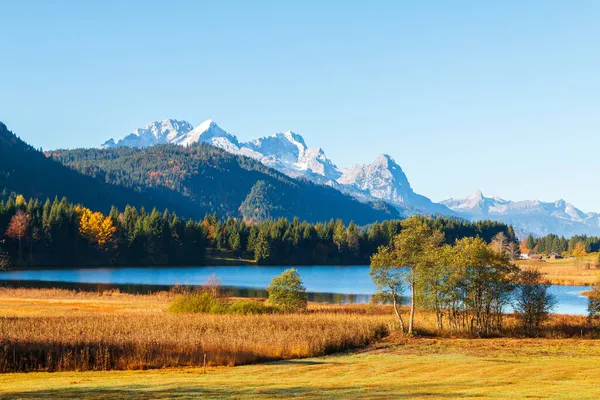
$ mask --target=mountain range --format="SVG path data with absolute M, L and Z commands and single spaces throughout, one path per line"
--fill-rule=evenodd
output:
M 105 149 L 120 147 L 135 147 L 139 148 L 168 143 L 188 146 L 194 143 L 207 143 L 233 154 L 250 157 L 293 178 L 304 178 L 319 184 L 330 186 L 365 202 L 374 201 L 384 201 L 394 206 L 404 215 L 427 214 L 461 217 L 470 220 L 490 219 L 512 224 L 518 234 L 524 236 L 530 233 L 538 236 L 553 233 L 566 236 L 578 234 L 600 235 L 600 214 L 583 212 L 564 200 L 553 202 L 543 202 L 538 200 L 510 201 L 496 197 L 488 198 L 478 191 L 464 198 L 447 200 L 437 203 L 424 196 L 414 192 L 405 173 L 389 154 L 381 154 L 370 164 L 357 164 L 341 170 L 326 155 L 323 148 L 309 148 L 301 135 L 290 131 L 277 133 L 246 142 L 239 141 L 236 136 L 228 133 L 211 120 L 204 121 L 195 128 L 188 122 L 170 119 L 151 123 L 118 140 L 110 139 L 101 146 Z
M 303 180 L 296 180 L 265 166 L 256 160 L 232 154 L 219 148 L 205 144 L 182 146 L 168 144 L 136 148 L 120 147 L 109 150 L 89 149 L 59 150 L 42 153 L 18 138 L 0 121 L 0 199 L 11 193 L 22 194 L 27 198 L 44 199 L 65 196 L 69 201 L 82 204 L 92 209 L 108 213 L 113 205 L 123 210 L 127 204 L 148 210 L 155 207 L 160 210 L 168 209 L 181 217 L 200 219 L 208 213 L 252 220 L 287 218 L 291 220 L 295 217 L 310 222 L 321 222 L 340 218 L 347 224 L 352 220 L 361 225 L 372 223 L 377 220 L 396 219 L 400 217 L 399 211 L 383 202 L 361 202 L 334 189 Z
M 339 169 L 325 154 L 324 149 L 308 147 L 302 136 L 290 131 L 278 133 L 246 142 L 239 141 L 237 137 L 220 128 L 213 120 L 207 120 L 194 128 L 186 121 L 171 120 L 153 122 L 117 141 L 111 139 L 104 143 L 100 148 L 133 147 L 140 148 L 160 144 L 172 143 L 187 146 L 193 143 L 207 143 L 234 154 L 250 157 L 293 178 L 305 178 L 314 182 L 332 187 L 363 201 L 385 201 L 395 206 L 405 215 L 418 214 L 426 214 L 457 215 L 453 211 L 441 204 L 434 203 L 426 197 L 414 192 L 405 174 L 392 157 L 386 154 L 379 155 L 371 164 L 364 165 L 358 164 L 346 169 Z
M 553 202 L 544 202 L 537 200 L 514 201 L 506 200 L 496 197 L 485 197 L 481 191 L 477 191 L 466 197 L 459 199 L 451 199 L 440 202 L 454 211 L 470 220 L 480 220 L 489 219 L 512 224 L 518 234 L 522 236 L 531 233 L 540 236 L 552 233 L 568 237 L 581 234 L 598 235 L 600 231 L 600 214 L 591 212 L 587 213 L 580 210 L 564 200 L 560 200 Z

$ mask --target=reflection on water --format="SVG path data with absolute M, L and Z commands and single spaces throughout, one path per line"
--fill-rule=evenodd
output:
M 205 267 L 159 267 L 137 268 L 101 268 L 28 270 L 0 272 L 0 280 L 32 280 L 62 282 L 120 284 L 173 285 L 177 284 L 188 285 L 204 285 L 212 274 L 216 275 L 223 286 L 264 289 L 268 286 L 273 277 L 280 274 L 289 267 L 281 266 L 207 266 Z M 323 293 L 362 294 L 367 295 L 374 294 L 375 286 L 369 278 L 369 266 L 301 266 L 296 268 L 300 274 L 308 292 Z
M 268 266 L 264 267 L 250 266 L 208 266 L 206 267 L 160 267 L 138 268 L 100 268 L 31 270 L 0 272 L 0 281 L 5 285 L 16 287 L 45 287 L 97 291 L 116 289 L 129 293 L 148 293 L 169 290 L 171 286 L 178 284 L 197 286 L 204 285 L 212 274 L 216 275 L 230 296 L 247 297 L 267 297 L 266 288 L 273 277 L 290 267 L 280 266 Z M 376 289 L 369 276 L 369 266 L 301 266 L 296 268 L 299 272 L 305 285 L 311 301 L 340 304 L 353 303 L 368 303 Z M 556 313 L 585 315 L 587 311 L 587 298 L 580 293 L 590 288 L 582 286 L 551 286 L 550 291 L 557 299 Z
M 174 285 L 123 284 L 85 283 L 49 281 L 0 280 L 0 287 L 17 288 L 56 288 L 100 293 L 105 291 L 118 290 L 123 293 L 136 294 L 150 294 L 163 291 L 169 291 Z M 372 296 L 360 294 L 323 293 L 307 292 L 308 301 L 315 302 L 337 304 L 365 304 L 370 302 Z M 225 296 L 236 297 L 261 298 L 267 298 L 268 296 L 266 289 L 245 288 L 239 287 L 223 286 L 222 288 Z M 404 298 L 405 303 L 408 304 L 409 298 Z

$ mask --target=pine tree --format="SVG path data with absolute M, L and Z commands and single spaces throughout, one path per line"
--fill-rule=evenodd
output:
M 240 252 L 241 246 L 241 242 L 240 235 L 238 230 L 233 230 L 229 238 L 229 246 L 232 251 L 236 253 Z
M 338 251 L 342 251 L 343 247 L 347 244 L 347 240 L 346 229 L 342 221 L 343 220 L 338 219 L 335 223 L 333 234 L 333 240 L 336 245 L 337 245 L 338 249 Z
M 248 235 L 247 248 L 245 249 L 249 252 L 255 252 L 256 243 L 257 241 L 258 231 L 256 227 L 252 227 Z
M 359 236 L 358 229 L 354 222 L 350 222 L 347 231 L 347 242 L 348 248 L 353 255 L 355 256 L 359 254 L 360 249 Z
M 530 233 L 527 237 L 526 246 L 527 249 L 532 250 L 534 249 L 535 245 L 533 236 Z
M 258 234 L 255 245 L 254 250 L 254 258 L 257 263 L 261 263 L 268 259 L 271 253 L 268 234 L 264 229 L 261 229 Z

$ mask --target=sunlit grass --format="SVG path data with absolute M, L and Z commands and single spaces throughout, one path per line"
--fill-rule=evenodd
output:
M 519 267 L 526 268 L 534 268 L 539 270 L 550 283 L 560 285 L 575 285 L 588 286 L 596 284 L 600 279 L 600 270 L 596 266 L 598 256 L 597 252 L 583 257 L 541 261 L 533 260 L 522 260 L 515 262 Z
M 11 300 L 0 307 L 0 372 L 16 371 L 119 370 L 203 365 L 205 354 L 208 365 L 237 365 L 272 360 L 311 357 L 363 346 L 383 337 L 395 327 L 390 313 L 378 314 L 342 307 L 318 307 L 306 313 L 294 314 L 237 315 L 175 314 L 165 311 L 173 296 L 166 294 L 136 296 L 116 294 L 79 294 L 67 291 L 54 291 L 52 296 L 41 290 L 24 291 L 6 289 L 0 291 L 0 297 Z M 45 309 L 43 314 L 31 312 L 36 308 Z
M 600 394 L 600 387 L 597 382 L 600 375 L 600 346 L 594 341 L 576 340 L 520 339 L 412 339 L 376 345 L 357 353 L 228 368 L 224 367 L 208 368 L 206 375 L 202 368 L 185 368 L 145 371 L 38 373 L 0 375 L 0 392 L 5 399 L 55 397 L 72 399 L 108 396 L 117 399 L 175 398 L 180 399 L 205 398 L 310 398 L 314 399 L 377 398 L 503 398 L 559 398 L 596 399 Z
M 436 331 L 434 313 L 419 312 L 416 319 L 418 338 L 407 338 L 395 332 L 391 306 L 310 304 L 307 313 L 284 315 L 232 315 L 174 314 L 166 311 L 176 295 L 164 292 L 153 295 L 132 295 L 115 292 L 93 293 L 41 289 L 0 289 L 0 335 L 4 345 L 10 344 L 21 353 L 21 370 L 34 369 L 31 360 L 39 360 L 38 369 L 45 370 L 49 352 L 54 357 L 53 372 L 0 373 L 0 399 L 64 398 L 166 399 L 219 398 L 380 398 L 527 398 L 563 398 L 594 399 L 600 397 L 600 341 L 587 339 L 595 335 L 596 329 L 587 325 L 586 317 L 554 315 L 542 330 L 543 339 L 511 338 L 475 339 L 464 332 Z M 504 335 L 521 335 L 516 318 L 506 315 Z M 5 365 L 11 354 L 6 350 L 0 359 Z M 317 358 L 313 356 L 336 353 L 348 349 L 355 350 Z M 86 371 L 94 368 L 118 369 L 111 371 Z M 206 371 L 202 367 L 205 352 L 208 364 Z M 386 331 L 392 334 L 379 340 Z

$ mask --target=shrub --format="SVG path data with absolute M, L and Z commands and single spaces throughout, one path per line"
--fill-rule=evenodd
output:
M 227 309 L 227 313 L 232 314 L 241 314 L 245 315 L 252 314 L 270 314 L 275 313 L 279 310 L 275 307 L 267 305 L 261 302 L 246 300 L 241 300 L 230 303 Z
M 549 283 L 543 279 L 542 274 L 538 271 L 531 268 L 520 271 L 515 293 L 515 308 L 526 332 L 531 333 L 537 332 L 541 324 L 549 319 L 549 315 L 557 303 L 554 296 L 548 292 Z
M 590 321 L 600 319 L 600 286 L 596 286 L 587 294 L 588 300 L 588 316 Z
M 176 297 L 169 307 L 169 311 L 176 313 L 219 313 L 219 311 L 222 307 L 221 303 L 209 292 L 188 292 L 190 293 L 180 295 Z
M 208 291 L 200 292 L 188 292 L 184 294 L 178 295 L 169 307 L 169 311 L 175 313 L 194 313 L 217 314 L 238 314 L 242 315 L 253 314 L 270 314 L 277 313 L 279 309 L 273 306 L 269 306 L 261 302 L 246 300 L 241 300 L 230 302 L 214 297 L 213 293 Z
M 307 298 L 306 291 L 299 274 L 295 269 L 288 269 L 279 276 L 273 278 L 273 279 L 267 290 L 269 294 L 269 303 L 279 308 L 284 312 L 294 312 L 306 310 L 307 306 Z
M 4 271 L 8 269 L 9 264 L 9 260 L 8 256 L 4 255 L 0 248 L 0 271 Z

